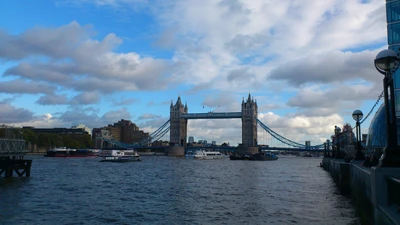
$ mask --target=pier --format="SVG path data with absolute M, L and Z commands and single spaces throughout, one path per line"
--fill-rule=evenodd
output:
M 0 177 L 8 178 L 13 176 L 15 173 L 19 178 L 24 176 L 29 177 L 31 168 L 32 160 L 25 160 L 24 157 L 26 153 L 25 146 L 25 140 L 21 139 L 0 139 Z

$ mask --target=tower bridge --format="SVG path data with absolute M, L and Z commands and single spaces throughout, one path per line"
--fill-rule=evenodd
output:
M 257 118 L 258 112 L 257 102 L 249 94 L 248 98 L 242 100 L 241 111 L 237 112 L 218 112 L 196 113 L 189 113 L 187 104 L 183 105 L 180 97 L 179 96 L 175 104 L 171 101 L 170 110 L 170 119 L 167 121 L 147 137 L 134 143 L 123 143 L 113 139 L 103 138 L 103 141 L 106 141 L 115 146 L 126 148 L 149 148 L 152 142 L 156 141 L 163 137 L 166 133 L 170 133 L 170 146 L 165 147 L 164 151 L 167 155 L 174 156 L 184 156 L 185 148 L 189 147 L 187 144 L 187 128 L 188 120 L 193 119 L 241 119 L 242 123 L 242 143 L 236 150 L 240 153 L 246 153 L 253 154 L 259 151 L 259 146 L 257 138 L 257 131 L 258 125 L 269 134 L 272 139 L 284 145 L 284 147 L 272 146 L 273 145 L 267 147 L 268 149 L 281 150 L 295 149 L 299 151 L 322 151 L 325 147 L 327 151 L 331 151 L 330 144 L 326 147 L 325 143 L 313 146 L 302 144 L 291 140 L 279 134 L 264 124 Z
M 189 113 L 187 104 L 183 105 L 180 96 L 174 105 L 171 101 L 170 110 L 170 142 L 173 147 L 171 147 L 173 152 L 172 154 L 179 154 L 178 152 L 184 153 L 184 148 L 187 144 L 187 124 L 189 119 L 228 119 L 237 118 L 242 120 L 242 147 L 237 151 L 247 152 L 252 154 L 258 152 L 257 129 L 257 122 L 258 108 L 257 103 L 249 93 L 247 100 L 242 99 L 241 112 L 223 112 L 193 113 Z

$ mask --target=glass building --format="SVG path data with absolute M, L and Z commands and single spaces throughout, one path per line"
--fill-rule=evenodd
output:
M 398 53 L 400 52 L 400 0 L 386 0 L 387 31 L 388 43 L 389 49 L 393 50 Z M 381 149 L 385 147 L 387 143 L 386 117 L 384 104 L 382 104 L 371 121 L 368 133 L 367 141 L 366 145 L 370 148 Z M 397 121 L 397 126 L 399 131 L 400 119 L 400 69 L 398 69 L 393 76 L 395 97 L 395 105 Z M 400 144 L 400 139 L 399 132 L 397 132 L 397 143 Z
M 393 50 L 398 53 L 400 49 L 400 0 L 386 0 L 387 32 L 389 49 Z M 397 117 L 400 117 L 400 69 L 395 72 L 394 79 L 395 104 L 396 114 Z

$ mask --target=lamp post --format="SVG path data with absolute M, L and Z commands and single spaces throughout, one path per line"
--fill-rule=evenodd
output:
M 336 151 L 335 158 L 341 158 L 340 155 L 340 147 L 339 143 L 338 136 L 341 130 L 340 128 L 341 127 L 335 126 L 334 130 L 335 134 L 336 146 Z
M 354 160 L 364 160 L 364 156 L 361 150 L 361 135 L 360 122 L 363 117 L 363 115 L 362 111 L 358 110 L 355 110 L 352 115 L 353 118 L 356 122 L 356 137 L 357 141 L 356 146 L 356 154 L 354 158 Z
M 379 167 L 395 167 L 400 166 L 400 151 L 397 145 L 397 130 L 395 108 L 393 75 L 399 66 L 399 59 L 396 52 L 392 50 L 386 49 L 378 53 L 374 61 L 374 65 L 379 72 L 384 75 L 383 83 L 384 91 L 384 99 L 386 120 L 387 140 L 387 144 L 383 151 L 383 154 L 379 161 Z

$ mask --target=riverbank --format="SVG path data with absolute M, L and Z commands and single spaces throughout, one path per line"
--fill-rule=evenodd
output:
M 369 168 L 362 165 L 363 161 L 356 161 L 346 162 L 342 159 L 323 158 L 321 165 L 325 170 L 329 172 L 342 195 L 349 195 L 354 199 L 360 218 L 363 224 L 389 224 L 400 225 L 400 200 L 399 196 L 400 184 L 400 168 L 385 168 L 373 167 Z

